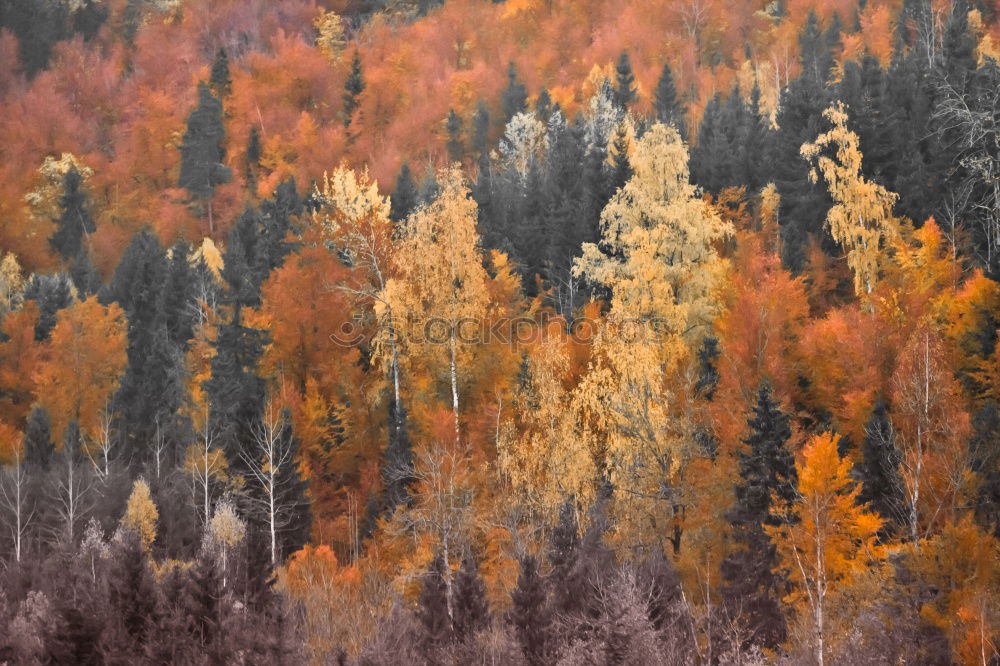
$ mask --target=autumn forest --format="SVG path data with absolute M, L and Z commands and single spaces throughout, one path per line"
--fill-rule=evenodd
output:
M 986 0 L 6 0 L 0 1 L 0 664 L 254 664 L 582 666 L 1000 664 L 1000 8 Z

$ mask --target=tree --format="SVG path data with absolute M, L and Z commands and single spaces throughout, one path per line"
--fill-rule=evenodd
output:
M 33 466 L 43 471 L 47 471 L 52 457 L 55 452 L 55 447 L 52 440 L 51 423 L 48 411 L 42 405 L 35 405 L 30 412 L 22 443 L 24 454 L 24 460 L 27 465 Z
M 677 129 L 682 139 L 686 139 L 687 134 L 686 119 L 686 110 L 683 104 L 678 98 L 676 87 L 669 63 L 665 63 L 655 89 L 654 106 L 657 121 L 664 124 L 671 125 Z
M 883 522 L 878 516 L 856 502 L 860 490 L 850 478 L 850 461 L 840 457 L 837 450 L 838 436 L 826 432 L 810 439 L 803 451 L 803 463 L 795 465 L 798 475 L 798 496 L 795 503 L 799 520 L 795 525 L 767 526 L 766 531 L 777 542 L 783 566 L 790 570 L 798 589 L 794 599 L 804 603 L 809 612 L 814 636 L 814 655 L 819 666 L 824 665 L 827 595 L 842 581 L 877 556 L 876 538 Z
M 779 568 L 776 548 L 767 530 L 780 528 L 792 522 L 790 511 L 796 498 L 797 475 L 793 457 L 787 446 L 791 433 L 788 414 L 782 411 L 772 396 L 770 387 L 765 381 L 758 390 L 757 401 L 747 422 L 749 432 L 743 441 L 748 448 L 738 453 L 740 481 L 734 487 L 736 502 L 726 513 L 737 547 L 722 563 L 721 571 L 724 584 L 721 592 L 730 621 L 742 628 L 745 638 L 744 650 L 753 644 L 772 650 L 784 642 L 786 629 L 781 604 L 782 598 L 788 590 L 787 573 Z
M 365 88 L 365 83 L 363 77 L 362 67 L 359 50 L 355 50 L 354 54 L 352 58 L 350 71 L 344 85 L 343 102 L 343 122 L 345 127 L 349 127 L 352 123 L 354 114 L 360 103 L 359 98 Z
M 537 560 L 533 556 L 525 555 L 520 560 L 520 571 L 515 589 L 511 592 L 512 607 L 509 613 L 510 620 L 525 659 L 530 666 L 542 666 L 550 660 L 549 629 L 551 620 L 546 603 L 546 587 L 539 573 Z
M 126 529 L 116 538 L 112 556 L 112 565 L 108 583 L 108 598 L 111 627 L 110 651 L 118 658 L 133 660 L 138 656 L 146 642 L 148 633 L 153 625 L 156 600 L 155 582 L 139 535 L 131 529 Z
M 490 614 L 484 582 L 480 576 L 478 563 L 471 549 L 466 549 L 461 565 L 455 580 L 453 606 L 453 626 L 456 640 L 462 641 L 470 638 L 489 624 Z
M 132 491 L 128 499 L 125 513 L 122 519 L 122 525 L 135 532 L 144 551 L 148 553 L 156 537 L 157 523 L 160 514 L 152 499 L 149 486 L 146 481 L 140 478 L 133 483 Z
M 906 523 L 906 515 L 903 480 L 900 475 L 901 453 L 897 445 L 895 431 L 885 402 L 880 398 L 876 403 L 869 421 L 865 429 L 865 437 L 862 444 L 862 460 L 856 469 L 862 485 L 858 500 L 868 505 L 882 517 L 885 527 L 900 526 Z
M 83 190 L 83 178 L 74 165 L 63 175 L 63 192 L 59 200 L 60 216 L 56 221 L 57 229 L 49 241 L 51 246 L 62 258 L 67 260 L 77 257 L 80 253 L 87 234 L 94 233 L 96 228 L 88 210 L 87 200 Z
M 191 195 L 207 203 L 210 234 L 214 234 L 215 229 L 212 211 L 212 197 L 217 186 L 229 182 L 231 178 L 231 170 L 224 165 L 225 153 L 224 148 L 225 134 L 221 101 L 214 96 L 208 85 L 203 81 L 198 84 L 198 103 L 187 119 L 187 128 L 181 144 L 181 162 L 178 184 L 189 191 Z
M 527 112 L 527 90 L 523 82 L 518 79 L 517 69 L 514 63 L 510 62 L 508 67 L 507 78 L 507 85 L 502 94 L 501 101 L 505 126 L 516 114 Z
M 413 178 L 409 164 L 404 162 L 401 168 L 394 187 L 390 197 L 391 205 L 389 216 L 392 221 L 399 223 L 417 208 L 419 195 L 417 185 Z
M 222 100 L 231 93 L 232 81 L 230 75 L 229 61 L 227 52 L 224 47 L 220 47 L 212 64 L 209 83 L 210 88 L 217 99 Z
M 126 336 L 123 312 L 116 304 L 102 306 L 93 296 L 63 311 L 52 333 L 45 355 L 34 376 L 35 389 L 39 404 L 46 408 L 52 417 L 53 437 L 63 439 L 69 423 L 76 421 L 84 437 L 91 440 L 97 438 L 102 410 L 107 405 L 118 385 L 126 365 L 125 340 Z
M 447 565 L 442 554 L 438 552 L 424 577 L 424 582 L 419 599 L 419 610 L 418 614 L 423 630 L 421 643 L 425 656 L 430 663 L 435 663 L 434 654 L 436 649 L 450 642 L 452 638 L 452 610 L 445 579 L 445 569 Z
M 203 528 L 210 525 L 213 495 L 218 484 L 228 479 L 229 466 L 225 453 L 218 447 L 216 435 L 210 425 L 210 415 L 206 414 L 202 419 L 199 442 L 188 447 L 183 464 L 184 471 L 190 477 L 192 484 L 192 498 L 195 510 L 202 522 Z
M 459 326 L 463 322 L 484 320 L 489 297 L 486 288 L 487 276 L 482 264 L 478 245 L 476 205 L 471 198 L 460 169 L 456 166 L 443 171 L 440 176 L 442 191 L 436 200 L 420 208 L 405 221 L 396 252 L 409 260 L 399 267 L 399 274 L 387 283 L 385 302 L 395 312 L 406 312 L 409 316 L 404 320 L 392 320 L 409 353 L 422 355 L 432 363 L 440 362 L 439 349 L 447 345 L 447 374 L 450 390 L 456 440 L 460 437 L 459 417 L 460 409 L 459 387 L 460 353 L 465 343 L 460 338 Z M 431 335 L 424 335 L 423 329 L 433 318 L 441 323 L 443 328 Z
M 2 471 L 3 475 L 0 479 L 0 503 L 6 515 L 5 519 L 13 546 L 14 562 L 21 563 L 27 543 L 25 543 L 29 528 L 35 516 L 35 498 L 29 494 L 29 477 L 20 451 L 16 451 L 13 463 L 5 466 Z
M 307 542 L 311 524 L 310 505 L 306 493 L 307 485 L 299 471 L 298 443 L 293 434 L 288 412 L 279 412 L 275 405 L 270 404 L 265 408 L 263 418 L 254 428 L 254 440 L 243 446 L 241 457 L 250 474 L 251 499 L 269 535 L 271 562 L 275 568 L 290 553 L 296 551 Z
M 23 294 L 25 283 L 21 268 L 16 256 L 10 252 L 6 252 L 0 260 L 0 319 L 8 313 L 13 311 L 19 307 L 23 299 Z
M 693 449 L 686 434 L 677 428 L 687 422 L 670 416 L 669 381 L 700 340 L 719 307 L 714 289 L 727 264 L 717 253 L 715 243 L 730 234 L 733 228 L 700 198 L 689 181 L 686 150 L 676 130 L 656 123 L 638 141 L 631 159 L 634 175 L 612 198 L 601 214 L 602 243 L 585 245 L 573 273 L 611 291 L 610 309 L 596 336 L 588 370 L 574 392 L 573 406 L 582 436 L 576 439 L 606 470 L 612 484 L 625 492 L 618 504 L 625 517 L 654 516 L 664 504 L 664 488 L 673 485 Z M 578 488 L 571 490 L 586 507 L 594 499 L 594 488 Z
M 36 301 L 38 309 L 38 319 L 35 329 L 35 342 L 47 341 L 56 322 L 57 313 L 61 310 L 67 308 L 76 301 L 74 290 L 71 280 L 64 274 L 47 275 L 43 274 L 34 274 L 28 282 L 23 293 L 23 301 Z
M 388 405 L 388 440 L 383 459 L 381 474 L 383 482 L 383 509 L 390 513 L 400 504 L 409 502 L 409 488 L 414 480 L 412 451 L 407 428 L 406 410 L 402 402 L 399 339 L 399 331 L 388 289 L 390 279 L 397 273 L 396 254 L 390 204 L 378 193 L 378 185 L 342 166 L 324 179 L 323 190 L 318 192 L 322 202 L 320 217 L 325 233 L 334 239 L 335 247 L 349 257 L 355 281 L 343 281 L 336 287 L 355 298 L 358 303 L 373 306 L 377 330 L 382 336 L 382 350 L 386 350 L 387 372 L 393 390 Z
M 856 294 L 870 294 L 877 282 L 883 242 L 894 240 L 898 232 L 892 210 L 898 196 L 862 176 L 862 157 L 857 136 L 847 128 L 848 113 L 842 103 L 826 109 L 823 116 L 833 125 L 833 129 L 818 136 L 814 143 L 803 144 L 800 154 L 816 166 L 809 173 L 814 184 L 822 174 L 835 205 L 827 213 L 826 223 L 833 237 L 847 252 L 847 261 L 854 274 L 854 285 Z M 829 148 L 835 152 L 833 158 L 820 154 Z
M 67 545 L 75 545 L 78 524 L 83 520 L 93 504 L 88 497 L 90 486 L 90 466 L 83 464 L 82 443 L 79 429 L 74 421 L 67 429 L 58 461 L 55 484 L 55 501 L 56 511 L 63 526 L 62 535 Z
M 970 425 L 969 415 L 960 409 L 959 392 L 951 371 L 945 364 L 945 351 L 941 341 L 929 324 L 924 324 L 912 332 L 901 352 L 891 382 L 891 397 L 894 408 L 894 429 L 901 456 L 900 472 L 903 480 L 909 538 L 914 542 L 929 534 L 949 516 L 956 516 L 968 462 L 966 443 Z
M 638 92 L 635 85 L 635 79 L 627 50 L 623 50 L 616 64 L 616 82 L 614 94 L 615 102 L 621 109 L 625 110 L 633 103 L 638 100 Z
M 445 124 L 445 128 L 448 135 L 448 140 L 446 146 L 450 162 L 458 162 L 462 161 L 465 149 L 462 137 L 463 127 L 463 122 L 461 116 L 456 113 L 453 109 L 449 109 Z

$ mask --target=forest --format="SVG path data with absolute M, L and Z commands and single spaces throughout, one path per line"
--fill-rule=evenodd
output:
M 0 664 L 253 664 L 582 666 L 1000 664 L 1000 9 L 986 0 L 6 0 L 0 3 Z

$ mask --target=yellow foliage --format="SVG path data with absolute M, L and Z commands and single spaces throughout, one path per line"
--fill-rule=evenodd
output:
M 332 64 L 338 64 L 346 44 L 344 21 L 340 15 L 332 11 L 322 11 L 313 23 L 319 34 L 316 41 L 317 46 Z
M 847 251 L 847 262 L 854 273 L 856 294 L 870 293 L 878 279 L 882 242 L 894 240 L 898 232 L 892 209 L 898 197 L 873 181 L 866 180 L 861 174 L 862 158 L 857 135 L 847 128 L 847 110 L 841 102 L 825 110 L 824 117 L 834 126 L 831 130 L 819 135 L 814 143 L 803 144 L 800 154 L 815 166 L 810 170 L 810 180 L 817 182 L 821 174 L 835 203 L 827 215 L 826 222 L 834 239 Z M 822 155 L 823 150 L 834 148 L 835 158 Z
M 134 482 L 132 491 L 127 503 L 126 511 L 121 523 L 124 527 L 134 530 L 139 537 L 143 548 L 148 551 L 156 537 L 156 530 L 158 518 L 158 510 L 151 497 L 150 489 L 146 481 L 140 478 Z

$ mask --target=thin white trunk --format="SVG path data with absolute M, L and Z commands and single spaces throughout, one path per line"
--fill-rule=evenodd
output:
M 449 340 L 450 344 L 450 373 L 453 411 L 454 413 L 455 429 L 456 445 L 460 440 L 459 411 L 459 397 L 457 383 L 456 343 L 456 333 L 453 326 Z

